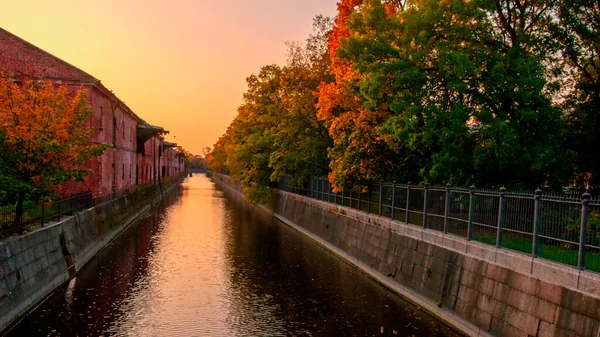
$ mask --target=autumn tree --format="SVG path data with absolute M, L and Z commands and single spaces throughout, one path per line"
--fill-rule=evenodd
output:
M 35 198 L 51 192 L 53 186 L 68 181 L 82 181 L 91 171 L 83 167 L 85 162 L 101 154 L 105 146 L 89 143 L 90 130 L 88 123 L 91 110 L 87 102 L 87 91 L 82 88 L 73 93 L 66 84 L 61 85 L 31 77 L 15 78 L 2 73 L 0 80 L 0 183 L 6 192 L 16 196 L 16 213 L 14 225 L 20 225 L 23 213 L 23 204 L 26 198 Z
M 331 172 L 328 177 L 333 184 L 335 190 L 341 190 L 347 185 L 351 185 L 356 188 L 363 188 L 367 181 L 388 178 L 407 171 L 398 170 L 395 164 L 402 160 L 395 149 L 396 145 L 392 137 L 384 136 L 378 133 L 378 128 L 384 124 L 391 115 L 388 107 L 383 104 L 376 106 L 372 104 L 370 110 L 366 105 L 360 87 L 362 77 L 358 70 L 354 68 L 352 61 L 347 58 L 340 57 L 339 50 L 342 42 L 350 36 L 347 25 L 356 8 L 362 4 L 363 0 L 344 0 L 338 3 L 338 14 L 332 32 L 329 37 L 328 49 L 331 60 L 331 71 L 335 78 L 332 82 L 323 82 L 319 87 L 319 100 L 317 104 L 318 111 L 317 115 L 320 120 L 324 121 L 333 140 L 333 144 L 329 150 L 330 165 Z

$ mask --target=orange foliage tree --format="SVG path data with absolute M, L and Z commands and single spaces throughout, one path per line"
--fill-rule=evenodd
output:
M 338 5 L 338 13 L 333 30 L 329 37 L 329 51 L 332 73 L 335 77 L 335 81 L 328 83 L 321 83 L 318 93 L 317 114 L 319 119 L 325 121 L 334 145 L 329 149 L 330 165 L 331 172 L 328 179 L 333 183 L 335 191 L 340 191 L 344 186 L 363 187 L 366 181 L 380 179 L 391 176 L 396 156 L 395 146 L 391 137 L 380 136 L 377 129 L 386 122 L 392 114 L 385 105 L 380 105 L 379 109 L 369 110 L 362 100 L 360 92 L 361 75 L 353 67 L 351 62 L 338 56 L 338 51 L 342 42 L 350 36 L 347 25 L 355 9 L 361 5 L 364 0 L 342 0 Z M 389 4 L 391 9 L 398 1 L 394 1 Z
M 81 181 L 90 173 L 90 169 L 82 168 L 85 162 L 101 154 L 104 149 L 104 145 L 92 144 L 89 140 L 91 129 L 87 123 L 92 110 L 87 102 L 87 91 L 82 88 L 73 93 L 66 84 L 60 85 L 33 77 L 16 78 L 3 73 L 0 76 L 0 181 L 5 199 L 9 202 L 16 202 L 16 213 L 14 225 L 20 225 L 23 213 L 23 204 L 25 199 L 35 199 L 50 193 L 53 186 L 66 181 Z

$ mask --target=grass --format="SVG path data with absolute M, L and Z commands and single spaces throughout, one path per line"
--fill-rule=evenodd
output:
M 578 248 L 576 245 L 569 247 L 552 245 L 544 243 L 540 243 L 538 256 L 550 260 L 574 266 L 576 266 L 578 261 Z M 532 242 L 519 237 L 504 234 L 502 248 L 504 248 L 529 254 L 532 254 Z M 596 272 L 600 272 L 600 253 L 595 251 L 586 251 L 585 269 Z M 473 237 L 474 240 L 492 245 L 495 245 L 496 237 L 488 235 L 478 235 Z

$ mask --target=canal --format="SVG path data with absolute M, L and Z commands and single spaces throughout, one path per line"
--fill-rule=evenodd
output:
M 223 197 L 222 191 L 203 175 L 188 178 L 154 210 L 146 214 L 133 226 L 115 240 L 66 285 L 60 288 L 9 332 L 8 336 L 460 336 L 456 332 L 391 292 L 291 228 L 250 210 L 246 205 L 237 205 Z

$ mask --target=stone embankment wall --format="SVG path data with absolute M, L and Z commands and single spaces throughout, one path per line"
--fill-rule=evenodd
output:
M 6 329 L 20 317 L 25 314 L 53 291 L 70 279 L 97 253 L 141 215 L 150 209 L 151 205 L 161 199 L 161 189 L 157 186 L 144 189 L 132 194 L 101 204 L 73 216 L 68 217 L 22 236 L 12 237 L 0 242 L 0 333 Z M 162 189 L 167 190 L 179 184 L 180 180 L 174 177 L 175 182 Z
M 518 253 L 461 238 L 333 204 L 278 190 L 271 205 L 260 207 L 284 222 L 309 236 L 384 285 L 410 300 L 470 336 L 541 337 L 600 337 L 600 275 Z M 229 196 L 239 199 L 239 188 L 224 185 L 224 189 Z M 214 182 L 231 184 L 229 177 L 216 175 Z

